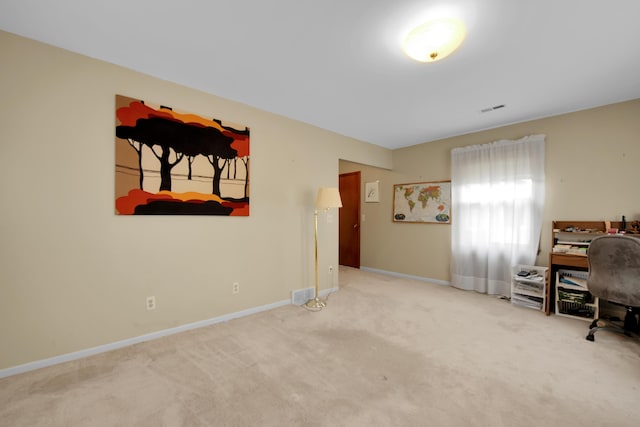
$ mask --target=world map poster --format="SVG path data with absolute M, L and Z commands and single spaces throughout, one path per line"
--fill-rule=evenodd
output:
M 431 182 L 398 184 L 394 184 L 393 212 L 393 222 L 400 222 L 434 223 L 451 224 L 451 185 L 450 181 L 440 181 L 438 182 Z

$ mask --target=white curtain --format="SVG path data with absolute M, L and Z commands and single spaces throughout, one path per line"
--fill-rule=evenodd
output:
M 462 289 L 506 296 L 510 294 L 511 268 L 518 264 L 534 265 L 539 245 L 545 194 L 545 178 L 544 171 L 545 135 L 532 135 L 516 141 L 502 140 L 491 143 L 452 149 L 451 187 L 452 191 L 452 246 L 451 285 Z

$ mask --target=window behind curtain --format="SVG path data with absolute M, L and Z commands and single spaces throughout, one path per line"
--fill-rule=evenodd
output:
M 451 271 L 452 285 L 459 288 L 492 294 L 509 295 L 511 270 L 513 264 L 535 264 L 541 230 L 544 201 L 544 135 L 533 135 L 514 141 L 498 141 L 488 144 L 452 149 L 452 260 Z

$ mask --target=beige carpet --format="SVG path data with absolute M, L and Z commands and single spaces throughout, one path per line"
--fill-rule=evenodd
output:
M 285 306 L 271 311 L 0 380 L 0 426 L 462 426 L 640 426 L 640 344 L 621 336 L 599 331 L 593 344 L 585 340 L 588 323 L 513 306 L 505 300 L 452 288 L 345 268 L 340 269 L 340 291 L 330 296 L 328 308 L 315 314 L 295 306 Z

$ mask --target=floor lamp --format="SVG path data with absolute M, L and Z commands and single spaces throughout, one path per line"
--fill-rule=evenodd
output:
M 319 299 L 318 284 L 318 210 L 321 209 L 327 211 L 331 208 L 338 208 L 342 207 L 342 204 L 338 188 L 325 188 L 323 187 L 318 190 L 315 206 L 314 215 L 314 225 L 315 261 L 315 297 L 304 304 L 307 308 L 319 310 L 326 306 L 326 302 Z

